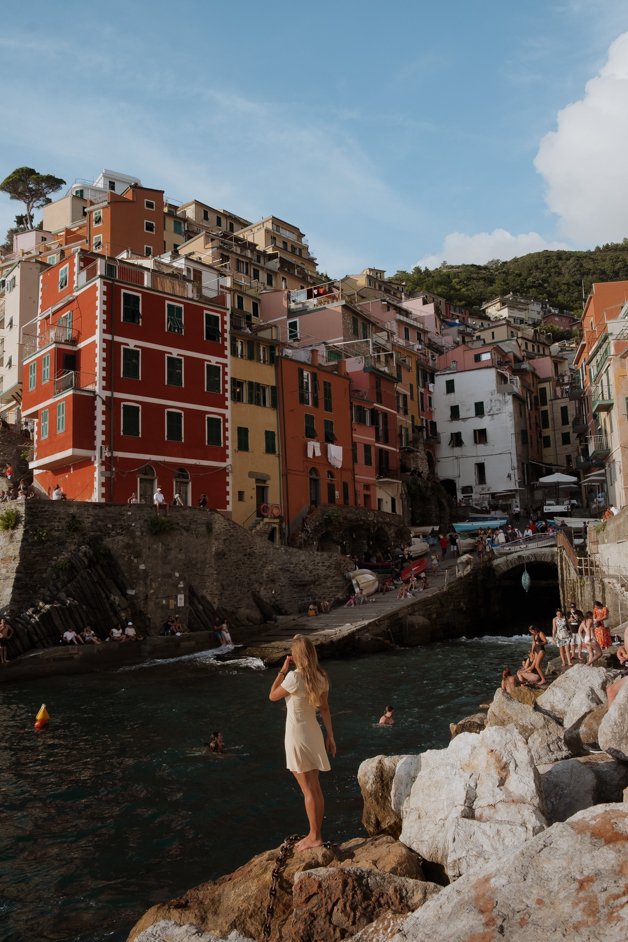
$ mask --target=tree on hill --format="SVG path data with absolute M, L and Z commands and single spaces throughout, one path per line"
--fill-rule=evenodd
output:
M 550 306 L 579 313 L 593 283 L 618 280 L 628 280 L 628 239 L 620 243 L 610 243 L 589 251 L 573 251 L 559 250 L 534 253 L 507 261 L 493 260 L 485 265 L 443 265 L 433 270 L 416 267 L 410 272 L 398 272 L 392 280 L 406 282 L 406 292 L 411 294 L 423 291 L 442 296 L 451 302 L 478 312 L 484 303 L 498 296 L 510 293 L 539 301 L 547 301 Z
M 50 174 L 41 174 L 32 168 L 22 167 L 16 169 L 0 183 L 0 191 L 8 193 L 11 199 L 24 203 L 25 209 L 26 229 L 33 229 L 33 214 L 35 210 L 42 207 L 51 202 L 49 194 L 55 192 L 65 184 L 64 180 Z

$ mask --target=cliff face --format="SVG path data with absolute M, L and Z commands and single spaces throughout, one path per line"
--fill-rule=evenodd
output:
M 4 575 L 0 591 L 0 608 L 8 615 L 16 631 L 11 643 L 10 656 L 56 643 L 67 626 L 81 628 L 90 623 L 101 635 L 128 616 L 147 634 L 156 634 L 169 613 L 177 612 L 192 631 L 210 628 L 217 613 L 237 626 L 258 624 L 274 614 L 289 614 L 304 609 L 311 597 L 332 599 L 346 594 L 345 561 L 337 556 L 276 547 L 252 535 L 218 513 L 186 508 L 170 508 L 169 514 L 157 517 L 153 508 L 142 506 L 112 506 L 66 502 L 32 501 L 12 504 L 22 518 L 14 530 L 0 531 L 0 561 Z

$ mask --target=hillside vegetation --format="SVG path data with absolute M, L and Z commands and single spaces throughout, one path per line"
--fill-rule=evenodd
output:
M 412 272 L 398 272 L 393 279 L 405 281 L 408 293 L 430 292 L 443 297 L 455 304 L 470 308 L 478 312 L 483 303 L 497 296 L 510 293 L 540 301 L 547 301 L 550 305 L 580 315 L 583 303 L 594 282 L 628 280 L 628 238 L 621 243 L 610 243 L 589 251 L 546 251 L 533 253 L 506 261 L 493 260 L 484 265 L 450 265 L 446 263 L 433 270 L 415 267 Z

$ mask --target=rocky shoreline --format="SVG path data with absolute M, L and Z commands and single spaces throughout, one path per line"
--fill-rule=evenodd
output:
M 364 800 L 363 823 L 368 836 L 294 855 L 289 845 L 260 854 L 233 873 L 201 885 L 170 902 L 152 907 L 133 928 L 128 942 L 326 942 L 425 942 L 489 942 L 504 938 L 521 942 L 550 938 L 586 941 L 622 942 L 628 935 L 628 687 L 624 686 L 609 709 L 605 690 L 619 673 L 606 666 L 575 665 L 542 691 L 519 688 L 511 695 L 498 688 L 487 710 L 454 726 L 448 747 L 405 756 L 377 756 L 360 764 L 358 779 Z

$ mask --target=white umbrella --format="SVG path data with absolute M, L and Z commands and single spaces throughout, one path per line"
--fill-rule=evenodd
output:
M 538 483 L 542 485 L 556 485 L 577 483 L 578 479 L 577 477 L 557 472 L 538 479 Z

